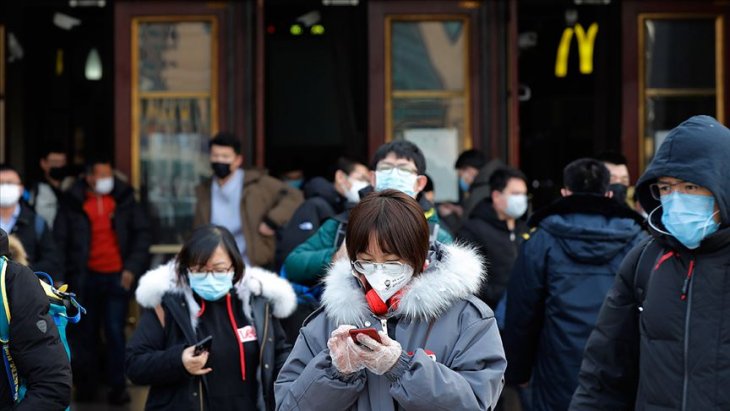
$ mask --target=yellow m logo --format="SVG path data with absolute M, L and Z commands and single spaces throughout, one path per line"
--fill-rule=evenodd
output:
M 598 31 L 598 23 L 592 23 L 586 33 L 580 24 L 576 24 L 574 28 L 569 27 L 564 30 L 557 52 L 555 67 L 555 73 L 556 77 L 566 77 L 570 47 L 571 42 L 574 32 L 578 45 L 580 68 L 581 74 L 590 74 L 593 70 L 593 55 L 595 39 Z

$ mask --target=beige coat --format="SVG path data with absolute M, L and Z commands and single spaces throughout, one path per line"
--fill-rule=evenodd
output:
M 266 174 L 260 170 L 252 169 L 246 169 L 244 176 L 244 186 L 240 208 L 240 212 L 244 235 L 246 242 L 246 254 L 251 264 L 255 266 L 266 266 L 273 263 L 275 250 L 275 236 L 268 237 L 261 235 L 258 229 L 261 222 L 265 222 L 274 229 L 286 224 L 296 209 L 303 201 L 303 195 L 300 191 L 289 186 L 283 182 Z M 209 224 L 211 220 L 211 180 L 207 179 L 196 188 L 196 196 L 197 200 L 194 221 L 194 226 Z

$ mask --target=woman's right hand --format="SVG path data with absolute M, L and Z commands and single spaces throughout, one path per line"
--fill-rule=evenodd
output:
M 349 335 L 348 331 L 357 327 L 349 325 L 342 325 L 332 332 L 327 344 L 330 351 L 330 355 L 332 363 L 339 372 L 343 374 L 351 374 L 365 368 L 363 364 L 358 359 L 358 355 L 353 349 L 355 346 Z
M 194 356 L 194 352 L 195 346 L 191 346 L 184 349 L 182 353 L 182 361 L 184 366 L 186 370 L 189 374 L 198 376 L 206 374 L 213 370 L 210 368 L 203 368 L 208 360 L 209 353 L 206 350 L 197 356 Z

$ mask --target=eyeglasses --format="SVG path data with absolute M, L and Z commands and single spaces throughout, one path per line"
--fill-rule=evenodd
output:
M 387 172 L 392 172 L 394 171 L 402 175 L 410 175 L 417 174 L 417 170 L 405 165 L 382 164 L 377 166 L 376 171 Z
M 399 275 L 403 273 L 405 268 L 404 264 L 400 262 L 394 262 L 378 263 L 360 260 L 351 261 L 351 265 L 354 270 L 362 274 L 367 275 L 372 274 L 379 270 L 380 270 L 389 275 Z
M 654 183 L 649 186 L 651 194 L 654 199 L 660 200 L 662 196 L 668 195 L 675 191 L 686 194 L 699 194 L 702 187 L 693 183 L 687 182 L 665 183 L 660 182 L 658 183 Z
M 195 269 L 189 269 L 188 271 L 189 275 L 196 274 L 204 274 L 206 277 L 210 275 L 215 276 L 222 276 L 234 270 L 234 268 L 232 265 L 226 268 L 217 267 L 210 270 L 206 270 L 203 268 L 199 271 Z

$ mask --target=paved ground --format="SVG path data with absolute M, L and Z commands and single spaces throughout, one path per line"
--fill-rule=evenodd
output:
M 110 405 L 105 402 L 99 402 L 78 404 L 74 403 L 71 404 L 71 411 L 143 411 L 147 395 L 147 387 L 130 386 L 129 389 L 132 400 L 130 403 L 123 406 L 114 406 Z

